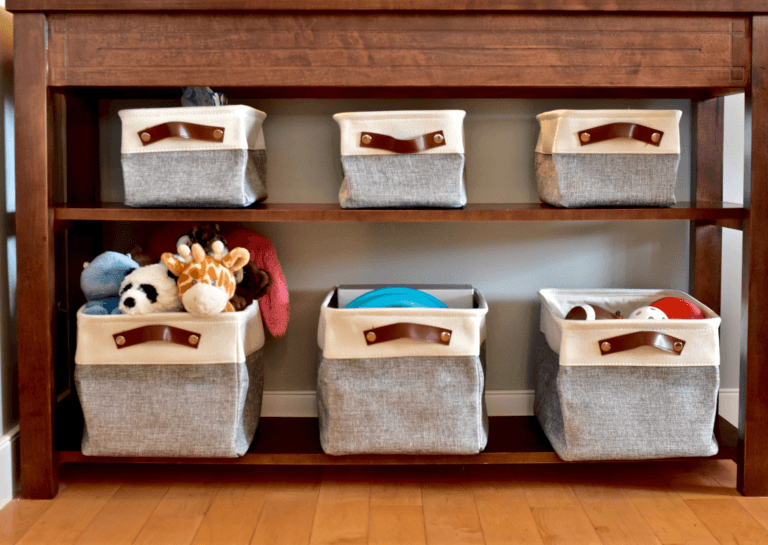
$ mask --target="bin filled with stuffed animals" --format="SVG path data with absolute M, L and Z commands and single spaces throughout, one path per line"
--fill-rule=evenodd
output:
M 713 432 L 716 415 L 719 384 L 719 317 L 710 309 L 685 293 L 671 290 L 571 290 L 543 289 L 538 292 L 541 303 L 541 329 L 546 339 L 539 339 L 534 411 L 545 433 L 558 455 L 565 460 L 643 459 L 716 455 L 718 448 Z
M 135 207 L 244 207 L 267 198 L 265 142 L 262 127 L 266 114 L 253 108 L 241 105 L 154 108 L 123 110 L 119 112 L 122 124 L 121 157 L 126 204 Z
M 488 421 L 484 400 L 485 370 L 485 319 L 488 309 L 482 294 L 470 286 L 446 286 L 416 287 L 402 286 L 378 287 L 340 286 L 330 292 L 322 304 L 318 332 L 320 354 L 317 393 L 321 445 L 325 453 L 335 455 L 366 454 L 474 454 L 483 450 L 487 444 Z
M 679 121 L 682 113 L 677 110 L 556 110 L 537 115 L 541 128 L 535 152 L 535 175 L 540 199 L 547 204 L 563 207 L 615 206 L 671 206 L 676 203 L 675 190 L 680 153 Z
M 238 247 L 224 256 L 220 242 L 215 247 L 217 255 L 207 256 L 200 245 L 178 247 L 179 255 L 165 254 L 162 263 L 134 268 L 127 257 L 111 252 L 110 266 L 113 273 L 125 267 L 119 290 L 118 313 L 108 313 L 90 302 L 78 311 L 75 381 L 85 420 L 82 450 L 85 455 L 98 456 L 201 457 L 235 457 L 246 452 L 254 436 L 259 420 L 263 383 L 263 359 L 264 333 L 258 301 L 236 313 L 229 300 L 235 291 L 234 273 L 249 261 L 248 251 Z M 84 273 L 103 265 L 98 258 L 86 267 Z

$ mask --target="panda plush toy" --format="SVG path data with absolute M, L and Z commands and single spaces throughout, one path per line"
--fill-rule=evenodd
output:
M 162 263 L 158 263 L 138 268 L 129 273 L 123 280 L 120 286 L 120 299 L 119 308 L 124 314 L 133 315 L 161 312 L 181 311 L 183 307 L 178 295 L 177 286 L 177 280 Z

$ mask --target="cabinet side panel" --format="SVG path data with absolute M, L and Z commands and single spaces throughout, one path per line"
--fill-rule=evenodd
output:
M 19 387 L 20 408 L 22 493 L 25 498 L 51 498 L 58 490 L 58 476 L 53 441 L 54 382 L 53 378 L 54 330 L 54 250 L 50 204 L 49 171 L 49 100 L 46 84 L 45 16 L 41 14 L 20 14 L 15 17 L 15 104 L 17 235 L 19 275 L 17 288 L 18 313 Z
M 695 137 L 695 149 L 692 179 L 696 181 L 691 193 L 696 202 L 723 201 L 723 157 L 724 97 L 692 103 Z M 722 245 L 722 228 L 708 223 L 693 221 L 691 225 L 691 294 L 719 314 L 720 308 Z
M 457 13 L 292 13 L 260 14 L 136 14 L 128 17 L 108 14 L 51 14 L 50 81 L 53 86 L 164 86 L 207 85 L 215 81 L 218 86 L 299 87 L 349 86 L 354 87 L 556 87 L 736 88 L 748 85 L 747 19 L 735 17 L 568 15 Z
M 753 78 L 751 104 L 751 146 L 744 145 L 751 153 L 751 158 L 746 172 L 744 204 L 749 210 L 749 218 L 744 234 L 744 250 L 742 320 L 746 320 L 746 339 L 742 339 L 742 364 L 741 374 L 738 488 L 744 495 L 768 495 L 768 423 L 768 389 L 764 386 L 768 380 L 768 345 L 765 340 L 768 329 L 768 309 L 762 303 L 768 295 L 768 195 L 768 149 L 764 144 L 768 139 L 768 16 L 756 16 L 753 20 Z

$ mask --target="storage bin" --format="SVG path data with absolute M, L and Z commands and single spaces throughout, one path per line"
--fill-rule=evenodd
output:
M 75 374 L 75 381 L 84 416 L 85 428 L 82 443 L 82 454 L 95 456 L 198 457 L 236 457 L 246 452 L 254 436 L 260 413 L 263 385 L 263 366 L 262 351 L 264 336 L 259 307 L 255 302 L 242 311 L 199 317 L 183 312 L 140 315 L 90 316 L 78 311 L 77 320 L 78 326 Z
M 463 127 L 464 111 L 446 110 L 442 111 L 404 111 L 341 113 L 333 116 L 341 130 L 341 159 L 344 177 L 339 194 L 341 208 L 432 207 L 456 208 L 466 205 L 465 160 Z
M 267 198 L 265 145 L 262 126 L 266 113 L 243 105 L 214 107 L 190 107 L 123 110 L 119 112 L 122 124 L 121 157 L 125 191 L 125 204 L 136 207 L 243 207 Z
M 319 358 L 317 397 L 321 444 L 325 453 L 335 455 L 362 454 L 473 454 L 482 451 L 487 443 L 488 421 L 484 398 L 485 372 L 485 318 L 488 308 L 482 295 L 474 289 L 472 308 L 372 308 L 350 309 L 338 308 L 337 292 L 334 288 L 322 304 L 318 330 Z
M 557 455 L 566 460 L 642 459 L 715 455 L 719 449 L 713 434 L 719 385 L 719 349 L 718 330 L 720 319 L 711 309 L 684 293 L 668 290 L 562 290 L 546 289 L 538 292 L 541 303 L 541 330 L 547 339 L 539 345 L 534 411 Z M 647 320 L 627 319 L 581 321 L 563 319 L 570 309 L 586 302 L 627 316 L 635 309 L 668 296 L 683 298 L 697 305 L 704 313 L 704 319 L 679 319 Z
M 679 130 L 680 110 L 557 110 L 537 115 L 541 130 L 535 152 L 535 174 L 540 199 L 546 203 L 561 207 L 615 206 L 673 206 L 676 201 L 674 192 L 680 155 Z

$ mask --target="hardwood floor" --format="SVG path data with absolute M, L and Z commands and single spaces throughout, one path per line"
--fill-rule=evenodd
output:
M 91 545 L 142 544 L 162 545 L 353 544 L 409 545 L 430 544 L 562 544 L 635 545 L 768 544 L 768 498 L 743 498 L 735 492 L 736 468 L 732 461 L 712 461 L 552 465 L 534 466 L 319 467 L 255 466 L 228 467 L 73 465 L 63 467 L 61 489 L 56 499 L 47 501 L 15 500 L 0 510 L 0 545 L 63 544 Z

